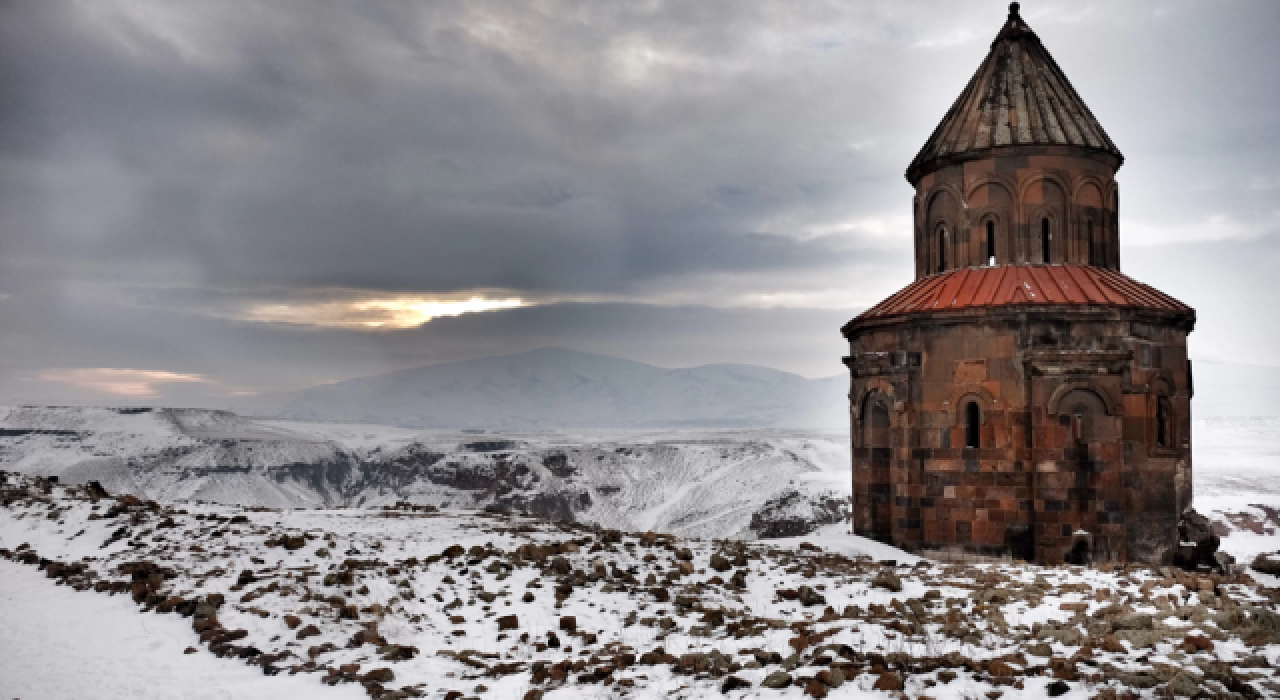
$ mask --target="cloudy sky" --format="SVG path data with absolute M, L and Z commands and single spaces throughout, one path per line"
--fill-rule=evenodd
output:
M 10 0 L 0 5 L 0 400 L 189 402 L 301 386 L 429 363 L 557 345 L 670 366 L 742 361 L 819 377 L 841 373 L 841 323 L 911 280 L 910 190 L 901 173 L 983 58 L 1007 11 L 1005 2 L 742 0 L 319 2 L 315 0 L 185 3 L 162 0 Z M 1192 354 L 1237 362 L 1279 365 L 1280 221 L 1280 4 L 1270 0 L 1030 1 L 1022 11 L 1127 158 L 1121 171 L 1123 270 L 1198 308 Z

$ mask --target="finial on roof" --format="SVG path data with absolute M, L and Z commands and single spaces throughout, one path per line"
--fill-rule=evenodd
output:
M 1020 4 L 1019 2 L 1011 2 L 1009 6 L 1009 13 L 1011 17 L 1015 17 L 1019 16 Z

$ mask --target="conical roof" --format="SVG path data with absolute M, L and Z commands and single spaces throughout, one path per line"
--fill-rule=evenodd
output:
M 1036 35 L 1019 14 L 1019 3 L 1011 3 L 1009 18 L 995 39 L 985 60 L 907 170 L 907 179 L 914 184 L 924 175 L 941 167 L 971 160 L 1007 154 L 1016 155 L 1020 146 L 1056 146 L 1081 149 L 1114 158 L 1117 169 L 1123 157 Z

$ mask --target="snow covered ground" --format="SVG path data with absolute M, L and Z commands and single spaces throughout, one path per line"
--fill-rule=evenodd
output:
M 0 655 L 0 673 L 27 697 L 83 697 L 84 675 L 105 674 L 93 697 L 133 697 L 131 681 L 165 675 L 153 697 L 178 697 L 193 682 L 201 692 L 248 696 L 274 682 L 280 697 L 318 697 L 328 683 L 375 697 L 492 698 L 673 697 L 888 697 L 887 691 L 939 698 L 1039 698 L 1053 692 L 1083 700 L 1105 690 L 1233 692 L 1280 698 L 1273 666 L 1280 661 L 1280 593 L 1242 577 L 1209 577 L 1165 571 L 931 563 L 829 528 L 803 539 L 747 543 L 622 532 L 511 515 L 404 505 L 379 509 L 269 510 L 194 503 L 163 504 L 109 496 L 11 474 L 0 490 L 0 556 L 30 565 L 21 572 L 5 562 L 3 590 L 20 623 L 1 632 L 0 652 L 29 644 L 86 656 L 87 671 L 68 666 L 66 681 L 50 673 L 28 649 Z M 47 615 L 51 624 L 36 632 L 31 617 Z
M 61 700 L 82 700 L 86 698 L 131 698 L 143 700 L 278 700 L 282 698 L 320 697 L 341 700 L 367 697 L 361 688 L 350 686 L 324 687 L 305 677 L 268 677 L 257 668 L 226 662 L 206 653 L 183 654 L 195 642 L 189 622 L 175 616 L 138 615 L 137 606 L 125 596 L 83 595 L 65 586 L 53 586 L 41 570 L 0 559 L 0 694 L 5 698 Z
M 81 491 L 8 477 L 23 493 L 0 508 L 0 547 L 9 557 L 83 564 L 79 574 L 0 562 L 0 697 L 364 697 L 379 691 L 386 697 L 527 697 L 712 697 L 733 677 L 745 683 L 729 697 L 799 697 L 824 671 L 830 697 L 888 697 L 874 687 L 887 672 L 914 698 L 1042 697 L 1058 675 L 1069 698 L 1091 698 L 1107 687 L 1154 693 L 1187 681 L 1214 693 L 1246 686 L 1265 697 L 1280 697 L 1270 666 L 1280 661 L 1280 637 L 1266 637 L 1264 610 L 1276 610 L 1280 580 L 1267 576 L 1213 582 L 1176 574 L 933 564 L 848 533 L 846 524 L 828 524 L 804 535 L 748 544 L 710 539 L 746 535 L 753 515 L 812 517 L 821 495 L 848 495 L 848 452 L 842 437 L 803 433 L 598 431 L 591 434 L 424 432 L 373 425 L 254 421 L 226 412 L 161 410 L 0 408 L 0 468 L 80 483 L 93 479 L 161 502 L 87 501 Z M 1245 565 L 1259 552 L 1280 550 L 1280 419 L 1208 418 L 1195 422 L 1195 506 L 1216 521 L 1226 549 Z M 213 617 L 225 635 L 200 641 L 189 614 L 154 614 L 160 596 L 201 602 L 224 595 Z M 578 523 L 561 523 L 477 510 L 513 498 L 561 499 Z M 142 607 L 132 602 L 132 575 L 120 566 L 142 560 L 163 571 L 158 585 L 144 584 Z M 1121 617 L 1152 613 L 1152 629 L 1124 630 Z M 872 584 L 886 569 L 903 581 L 900 593 Z M 316 468 L 340 472 L 346 481 L 316 483 Z M 273 510 L 193 502 L 196 498 L 277 507 Z M 646 529 L 705 539 L 641 538 Z M 792 678 L 784 690 L 763 687 L 780 672 Z M 112 582 L 121 593 L 72 592 Z M 824 601 L 808 607 L 799 599 L 805 586 Z M 517 629 L 499 631 L 497 619 L 515 614 Z M 1202 636 L 1214 646 L 1204 651 L 1183 641 Z M 1013 676 L 993 675 L 994 661 L 1006 664 Z M 778 502 L 793 489 L 812 499 Z M 573 633 L 560 627 L 565 616 L 577 619 Z M 1097 648 L 1108 633 L 1119 647 Z M 832 686 L 833 669 L 849 679 Z

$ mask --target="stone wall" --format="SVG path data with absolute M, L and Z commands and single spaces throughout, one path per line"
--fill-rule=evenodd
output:
M 910 549 L 952 548 L 985 555 L 1008 555 L 1050 563 L 1062 563 L 1076 547 L 1098 561 L 1168 562 L 1173 552 L 1178 514 L 1190 501 L 1190 379 L 1185 344 L 1192 320 L 1186 315 L 1089 307 L 1054 307 L 1035 311 L 1006 309 L 916 314 L 896 319 L 856 322 L 848 327 L 855 531 Z M 968 411 L 975 411 L 977 425 L 970 427 Z
M 1024 147 L 1014 156 L 974 160 L 927 173 L 917 183 L 914 204 L 917 278 L 947 270 L 988 264 L 991 258 L 988 241 L 993 238 L 995 264 L 1067 263 L 1119 269 L 1118 221 L 1119 195 L 1115 178 L 1116 160 L 1100 155 L 1088 157 L 1068 148 Z M 1044 243 L 1049 242 L 1047 259 Z

